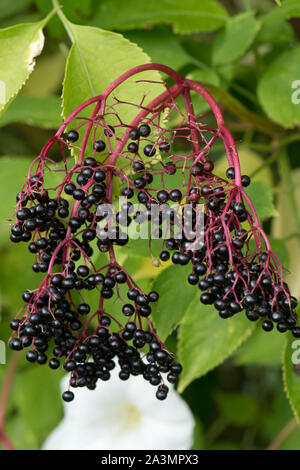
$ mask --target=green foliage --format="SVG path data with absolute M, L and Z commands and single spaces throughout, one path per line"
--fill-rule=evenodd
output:
M 58 424 L 62 417 L 62 404 L 60 395 L 59 382 L 62 376 L 60 372 L 54 377 L 48 368 L 36 365 L 18 376 L 15 385 L 15 403 L 21 413 L 25 427 L 38 437 L 39 445 L 44 441 L 50 431 Z
M 190 57 L 174 34 L 163 28 L 157 28 L 153 31 L 141 30 L 136 30 L 125 33 L 125 37 L 134 43 L 138 44 L 151 58 L 151 62 L 163 63 L 168 66 L 175 69 L 179 69 L 185 66 L 191 62 L 192 58 Z
M 300 72 L 300 45 L 280 54 L 270 65 L 260 79 L 258 86 L 258 95 L 260 102 L 268 116 L 274 121 L 286 128 L 292 128 L 300 123 L 300 108 L 292 100 L 292 95 L 296 92 L 295 88 L 299 88 L 299 83 L 296 87 L 292 85 L 298 79 Z
M 185 288 L 183 289 L 179 288 L 182 281 L 180 280 L 186 280 L 188 275 L 191 271 L 190 266 L 182 266 L 178 267 L 173 265 L 165 269 L 155 280 L 152 289 L 160 291 L 160 297 L 157 306 L 153 312 L 153 318 L 159 334 L 164 342 L 166 338 L 182 319 L 189 305 L 195 296 L 195 287 L 186 282 Z
M 261 219 L 269 218 L 277 215 L 277 211 L 275 209 L 273 202 L 273 198 L 272 193 L 270 188 L 267 184 L 262 181 L 254 181 L 247 189 L 247 193 L 253 203 L 258 216 Z
M 53 95 L 41 96 L 19 95 L 13 102 L 5 113 L 0 119 L 0 127 L 2 127 L 12 123 L 22 122 L 34 126 L 47 129 L 56 129 L 62 124 L 61 111 L 61 105 L 59 97 Z
M 201 306 L 197 295 L 188 306 L 184 316 L 179 334 L 178 355 L 183 368 L 179 385 L 179 391 L 183 391 L 193 380 L 202 376 L 223 362 L 241 343 L 248 336 L 252 333 L 253 327 L 245 317 L 240 315 L 228 319 L 224 322 L 220 318 L 213 306 Z
M 223 415 L 227 421 L 237 426 L 243 426 L 248 425 L 254 422 L 257 416 L 258 412 L 258 407 L 256 402 L 250 396 L 239 393 L 221 393 L 217 393 L 216 400 L 219 407 Z
M 240 366 L 245 365 L 270 366 L 281 366 L 283 350 L 285 346 L 285 339 L 283 335 L 279 335 L 277 331 L 273 330 L 266 335 L 260 326 L 259 326 L 249 338 L 239 347 L 234 356 L 234 363 Z
M 136 45 L 118 34 L 92 27 L 80 26 L 67 22 L 73 44 L 67 60 L 63 91 L 63 110 L 64 116 L 68 116 L 80 104 L 91 97 L 101 93 L 113 80 L 129 69 L 137 65 L 150 62 L 149 57 Z M 162 88 L 158 85 L 154 88 L 148 83 L 142 82 L 133 87 L 130 80 L 120 86 L 118 90 L 118 99 L 136 103 L 140 103 L 145 93 L 149 102 Z M 128 123 L 135 115 L 135 107 L 126 108 L 125 114 L 120 113 L 121 119 Z M 145 78 L 159 81 L 159 74 L 155 72 L 143 74 Z M 90 44 L 97 44 L 97 48 L 91 49 Z M 111 124 L 115 123 L 112 116 Z
M 97 13 L 93 19 L 92 24 L 108 29 L 126 30 L 133 29 L 144 28 L 151 24 L 163 23 L 172 24 L 175 32 L 183 34 L 191 33 L 201 31 L 208 31 L 213 30 L 223 25 L 227 15 L 225 9 L 217 2 L 213 0 L 186 0 L 183 5 L 182 0 L 150 0 L 146 2 L 137 2 L 134 0 L 129 0 L 125 3 L 121 3 L 117 0 L 102 0 Z
M 261 26 L 256 38 L 257 43 L 261 43 L 282 44 L 291 43 L 294 38 L 294 31 L 291 25 L 287 22 L 282 14 L 278 13 L 278 9 L 272 9 L 267 13 L 263 15 L 259 18 Z
M 28 78 L 34 67 L 35 63 L 35 59 L 42 51 L 44 43 L 44 36 L 42 30 L 45 24 L 45 21 L 35 23 L 13 26 L 6 29 L 0 30 L 0 45 L 2 52 L 0 60 L 0 77 L 1 83 L 5 85 L 5 89 L 1 93 L 2 96 L 0 108 L 0 114 L 4 111 L 8 105 L 20 90 Z
M 14 0 L 13 2 L 10 0 L 2 0 L 1 5 L 0 15 L 0 19 L 3 20 L 3 19 L 16 14 L 23 10 L 30 5 L 30 4 L 32 0 Z
M 0 217 L 2 221 L 4 220 L 7 225 L 7 219 L 12 216 L 15 206 L 16 199 L 16 195 L 24 182 L 31 162 L 31 158 L 17 158 L 13 156 L 7 156 L 0 159 L 0 193 L 2 200 L 6 200 L 6 204 L 1 205 L 0 213 Z M 6 184 L 9 180 L 10 184 L 8 189 Z
M 216 65 L 223 65 L 234 61 L 241 57 L 248 49 L 254 40 L 259 28 L 259 25 L 254 16 L 254 12 L 250 11 L 234 16 L 228 20 L 223 30 L 218 35 L 214 43 L 213 54 L 213 63 Z

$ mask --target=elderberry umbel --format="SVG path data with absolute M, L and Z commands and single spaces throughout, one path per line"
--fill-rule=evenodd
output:
M 85 102 L 69 117 L 32 163 L 27 178 L 18 195 L 14 224 L 11 230 L 11 241 L 17 243 L 26 242 L 33 257 L 32 270 L 45 274 L 38 288 L 23 292 L 24 305 L 11 323 L 13 333 L 9 343 L 13 350 L 27 349 L 27 361 L 50 365 L 53 370 L 62 367 L 70 374 L 70 387 L 87 387 L 94 390 L 97 380 L 108 381 L 113 368 L 119 363 L 121 380 L 127 380 L 132 375 L 141 375 L 156 388 L 156 397 L 160 400 L 167 398 L 168 387 L 165 382 L 176 383 L 182 368 L 160 340 L 151 322 L 151 314 L 159 298 L 159 291 L 145 292 L 136 284 L 133 275 L 126 271 L 116 259 L 115 248 L 129 243 L 128 226 L 151 223 L 148 246 L 153 238 L 162 239 L 159 259 L 152 259 L 155 266 L 170 260 L 177 265 L 190 265 L 191 269 L 187 281 L 199 289 L 199 299 L 204 305 L 213 304 L 222 319 L 229 318 L 244 311 L 250 321 L 258 321 L 266 332 L 276 326 L 279 332 L 290 330 L 295 337 L 300 337 L 295 309 L 297 304 L 282 276 L 283 268 L 278 258 L 272 250 L 245 189 L 251 183 L 248 175 L 241 175 L 240 164 L 234 141 L 224 123 L 220 108 L 204 88 L 194 81 L 186 80 L 169 68 L 158 64 L 147 64 L 128 71 L 100 95 Z M 118 99 L 118 86 L 134 75 L 152 69 L 169 74 L 175 83 L 146 104 L 144 95 L 139 103 L 127 103 Z M 198 92 L 208 103 L 216 119 L 216 127 L 207 127 L 194 115 L 190 91 Z M 216 176 L 209 153 L 217 139 L 222 139 L 228 160 L 228 168 L 223 178 Z M 51 148 L 60 152 L 64 168 L 51 169 L 61 175 L 61 182 L 56 189 L 46 187 L 45 176 L 51 162 L 48 154 Z M 115 188 L 119 188 L 124 200 L 118 210 L 114 208 Z M 125 106 L 137 111 L 131 122 L 123 122 Z M 73 391 L 68 390 L 62 395 L 65 402 L 74 399 Z M 78 153 L 77 163 L 71 165 L 68 154 Z M 176 97 L 184 96 L 184 107 L 179 108 Z M 108 224 L 112 215 L 108 206 L 115 212 L 115 225 Z M 199 234 L 200 219 L 204 223 Z M 92 115 L 86 117 L 92 106 Z

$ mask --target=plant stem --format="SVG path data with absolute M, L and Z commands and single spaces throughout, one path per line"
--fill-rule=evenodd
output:
M 274 450 L 278 449 L 283 442 L 297 429 L 298 425 L 296 418 L 293 418 L 279 433 L 269 445 L 266 450 Z

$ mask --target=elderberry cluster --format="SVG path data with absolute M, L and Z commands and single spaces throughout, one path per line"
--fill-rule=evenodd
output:
M 119 376 L 121 380 L 126 380 L 132 375 L 141 375 L 153 385 L 158 386 L 156 395 L 161 401 L 167 397 L 168 388 L 164 383 L 162 374 L 167 374 L 167 381 L 174 384 L 177 380 L 182 368 L 167 351 L 156 336 L 150 322 L 142 323 L 142 318 L 148 318 L 152 309 L 151 304 L 160 298 L 155 290 L 146 295 L 134 285 L 131 279 L 116 262 L 109 264 L 104 275 L 101 269 L 88 268 L 88 261 L 95 251 L 91 245 L 94 240 L 100 252 L 108 252 L 113 245 L 126 245 L 129 237 L 121 231 L 121 226 L 128 226 L 131 220 L 129 214 L 132 204 L 128 201 L 116 215 L 117 226 L 96 231 L 97 225 L 104 217 L 98 216 L 99 210 L 106 200 L 106 168 L 92 157 L 87 157 L 81 166 L 65 178 L 62 188 L 68 199 L 61 197 L 61 190 L 56 198 L 50 198 L 48 191 L 42 187 L 42 178 L 37 175 L 32 176 L 17 197 L 18 209 L 16 213 L 17 222 L 11 227 L 11 241 L 17 243 L 22 241 L 29 242 L 28 249 L 36 258 L 31 268 L 36 272 L 49 273 L 36 291 L 24 291 L 22 298 L 26 302 L 25 313 L 20 319 L 11 320 L 10 326 L 18 335 L 10 340 L 9 345 L 14 351 L 29 347 L 26 357 L 29 362 L 46 363 L 54 370 L 62 365 L 65 370 L 72 373 L 70 383 L 71 387 L 82 387 L 95 388 L 97 380 L 108 380 L 117 360 L 121 369 Z M 127 322 L 115 332 L 110 315 L 104 312 L 103 301 L 117 295 L 122 284 L 127 286 L 127 301 L 123 301 L 122 312 Z M 93 316 L 87 300 L 76 304 L 72 295 L 74 291 L 82 297 L 82 292 L 94 290 L 99 290 L 100 308 Z M 77 130 L 71 130 L 65 137 L 70 142 L 75 142 L 79 136 Z M 106 145 L 99 140 L 94 143 L 95 152 L 103 151 Z M 71 401 L 75 396 L 69 389 L 63 395 L 64 401 Z M 96 315 L 98 319 L 98 327 L 94 330 L 88 320 Z M 112 134 L 115 130 L 110 126 L 109 130 Z M 146 124 L 143 129 L 150 130 Z M 58 272 L 52 272 L 55 266 Z M 79 263 L 83 258 L 84 264 Z
M 29 349 L 26 355 L 29 362 L 46 363 L 54 370 L 61 366 L 70 373 L 70 387 L 87 387 L 94 390 L 97 380 L 108 380 L 112 369 L 119 363 L 121 380 L 126 380 L 132 375 L 140 375 L 157 388 L 156 395 L 159 400 L 166 399 L 168 390 L 164 377 L 171 384 L 176 383 L 182 369 L 160 340 L 149 318 L 160 296 L 156 290 L 146 293 L 135 283 L 134 278 L 116 259 L 116 246 L 119 252 L 129 241 L 132 227 L 150 226 L 147 242 L 154 267 L 170 260 L 176 265 L 191 265 L 188 283 L 199 287 L 200 301 L 205 305 L 213 305 L 224 319 L 245 311 L 249 321 L 259 321 L 265 331 L 271 331 L 276 323 L 279 332 L 290 330 L 295 337 L 300 337 L 300 330 L 295 312 L 297 303 L 283 279 L 283 268 L 258 220 L 255 210 L 244 188 L 250 185 L 250 177 L 240 174 L 240 164 L 232 136 L 224 126 L 221 111 L 216 103 L 199 84 L 183 78 L 166 67 L 157 64 L 152 67 L 167 73 L 177 82 L 145 107 L 143 96 L 139 104 L 119 101 L 116 94 L 106 103 L 111 91 L 133 74 L 148 69 L 149 65 L 138 67 L 116 80 L 115 87 L 109 87 L 103 94 L 84 103 L 69 117 L 31 165 L 28 176 L 17 197 L 16 220 L 11 229 L 11 242 L 27 242 L 29 251 L 34 255 L 33 271 L 45 274 L 38 288 L 23 292 L 24 305 L 10 325 L 13 331 L 9 344 L 13 350 Z M 199 92 L 209 103 L 217 121 L 217 128 L 205 127 L 194 115 L 189 90 Z M 56 145 L 64 166 L 60 185 L 54 189 L 45 187 L 45 171 L 50 161 L 47 153 Z M 229 165 L 224 179 L 214 174 L 214 163 L 207 157 L 218 137 L 223 141 Z M 126 105 L 135 109 L 137 114 L 130 124 L 123 122 L 120 110 Z M 161 239 L 159 257 L 155 258 L 152 251 L 152 239 Z M 77 155 L 77 161 L 69 169 L 66 152 Z M 73 400 L 74 393 L 67 389 L 62 396 L 65 401 Z M 176 98 L 184 94 L 185 109 L 179 109 Z M 125 200 L 117 209 L 115 203 L 118 191 Z M 91 105 L 95 107 L 89 119 L 79 113 L 89 110 Z M 119 306 L 120 319 L 111 310 L 114 304 Z M 96 262 L 99 251 L 104 262 Z M 168 126 L 168 119 L 178 124 Z

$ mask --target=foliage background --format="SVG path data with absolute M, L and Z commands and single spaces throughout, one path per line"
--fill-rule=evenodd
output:
M 300 149 L 300 104 L 292 104 L 293 82 L 300 79 L 300 6 L 298 0 L 282 0 L 281 6 L 270 0 L 185 0 L 183 12 L 180 0 L 128 0 L 124 3 L 117 0 L 60 0 L 65 17 L 47 16 L 53 7 L 51 0 L 0 0 L 0 79 L 8 83 L 9 100 L 0 110 L 0 192 L 1 196 L 0 259 L 0 306 L 1 310 L 0 339 L 7 341 L 9 334 L 8 323 L 20 306 L 22 291 L 37 282 L 30 269 L 30 256 L 26 247 L 10 244 L 8 219 L 13 210 L 16 193 L 25 176 L 29 162 L 62 121 L 62 97 L 65 116 L 81 101 L 102 90 L 111 80 L 134 64 L 150 61 L 163 63 L 194 79 L 203 81 L 223 107 L 227 124 L 238 144 L 243 171 L 251 176 L 253 182 L 249 190 L 275 250 L 289 270 L 286 276 L 295 295 L 300 295 L 300 217 L 299 213 L 300 173 L 299 153 Z M 286 336 L 275 332 L 266 334 L 250 323 L 223 321 L 198 302 L 188 288 L 177 294 L 185 268 L 180 273 L 171 266 L 154 270 L 142 247 L 124 261 L 146 287 L 160 283 L 160 314 L 155 320 L 158 330 L 186 368 L 179 388 L 197 420 L 194 449 L 265 449 L 281 431 L 287 438 L 272 445 L 281 449 L 300 449 L 300 431 L 293 416 L 300 417 L 300 377 L 291 367 L 291 345 Z M 62 406 L 58 387 L 61 374 L 40 366 L 27 364 L 22 356 L 15 374 L 6 410 L 6 431 L 18 449 L 37 449 L 62 417 Z M 7 390 L 7 375 L 17 361 L 7 350 L 7 365 L 0 365 L 0 381 Z M 221 175 L 226 167 L 222 149 L 215 148 L 212 156 Z M 202 119 L 210 119 L 205 106 L 199 99 L 196 108 Z M 37 53 L 43 48 L 32 73 L 28 57 Z M 0 424 L 4 413 L 4 395 L 0 400 Z M 87 65 L 88 71 L 82 69 L 82 55 Z M 41 28 L 45 36 L 44 48 L 41 38 Z M 122 35 L 116 36 L 101 30 L 116 32 Z

